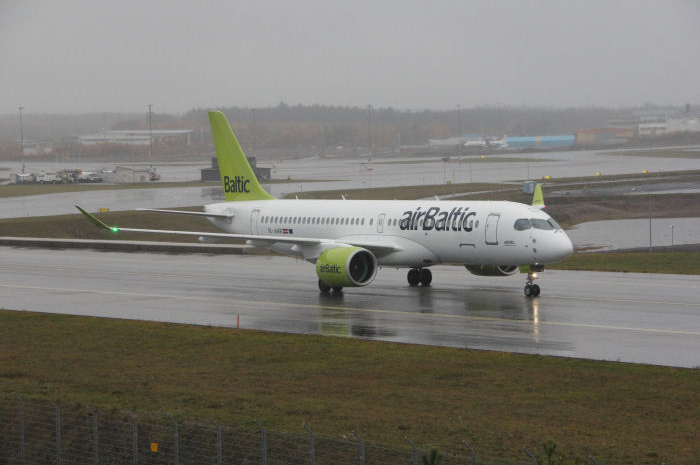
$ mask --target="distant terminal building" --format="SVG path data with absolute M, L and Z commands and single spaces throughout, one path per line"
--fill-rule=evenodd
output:
M 578 131 L 576 135 L 576 145 L 611 145 L 624 144 L 635 137 L 635 129 L 627 127 L 603 127 Z
M 149 145 L 151 140 L 164 142 L 181 138 L 186 138 L 186 144 L 190 145 L 192 130 L 117 130 L 115 131 L 105 131 L 101 133 L 80 136 L 78 139 L 81 144 L 86 145 L 109 144 L 140 145 Z
M 556 135 L 554 136 L 533 136 L 517 137 L 507 136 L 506 141 L 509 148 L 519 148 L 523 149 L 528 148 L 564 148 L 573 146 L 576 142 L 576 135 Z

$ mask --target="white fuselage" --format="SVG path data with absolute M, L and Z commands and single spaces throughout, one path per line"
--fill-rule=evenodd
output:
M 505 201 L 458 201 L 420 200 L 416 201 L 288 200 L 264 200 L 228 202 L 206 205 L 205 212 L 234 216 L 231 220 L 216 218 L 210 220 L 229 233 L 294 238 L 314 238 L 334 241 L 338 243 L 362 243 L 385 244 L 396 248 L 385 253 L 376 253 L 378 265 L 417 268 L 439 264 L 500 265 L 544 264 L 559 261 L 571 254 L 572 244 L 565 232 L 544 212 L 528 205 Z M 312 261 L 316 258 L 318 250 L 313 250 L 289 243 L 275 243 L 267 247 L 272 250 Z M 535 220 L 518 223 L 520 227 L 516 229 L 516 220 Z

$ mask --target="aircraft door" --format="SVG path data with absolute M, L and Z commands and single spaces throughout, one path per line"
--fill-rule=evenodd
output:
M 498 225 L 500 218 L 500 214 L 489 214 L 486 222 L 485 229 L 485 241 L 487 245 L 498 245 L 498 234 L 497 236 Z
M 380 214 L 377 221 L 377 232 L 379 233 L 383 233 L 384 225 L 386 214 Z
M 260 211 L 259 209 L 255 209 L 251 211 L 250 222 L 250 234 L 254 234 L 255 235 L 259 234 L 258 231 L 258 220 Z

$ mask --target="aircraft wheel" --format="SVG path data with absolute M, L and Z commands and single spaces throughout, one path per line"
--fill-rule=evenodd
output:
M 528 284 L 524 286 L 524 293 L 526 297 L 531 297 L 532 295 L 532 285 Z
M 330 286 L 320 279 L 318 281 L 318 285 L 320 292 L 324 294 L 328 294 L 330 291 L 331 290 L 331 286 Z
M 531 287 L 532 296 L 535 297 L 539 296 L 541 290 L 539 285 L 535 284 L 534 283 Z
M 343 287 L 332 287 L 333 293 L 339 294 L 343 292 L 342 291 Z
M 417 269 L 413 268 L 408 271 L 407 278 L 409 285 L 412 287 L 418 286 L 421 280 L 421 272 Z
M 423 286 L 430 286 L 430 285 L 432 281 L 432 273 L 430 269 L 426 268 L 422 268 L 421 270 L 420 268 L 420 281 Z

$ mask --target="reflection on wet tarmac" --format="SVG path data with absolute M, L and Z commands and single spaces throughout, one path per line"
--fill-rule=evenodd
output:
M 241 328 L 362 338 L 395 342 L 648 363 L 687 367 L 700 366 L 700 276 L 649 275 L 553 271 L 545 272 L 540 281 L 544 293 L 538 298 L 527 298 L 522 293 L 523 276 L 487 278 L 470 276 L 462 267 L 434 267 L 432 287 L 415 289 L 407 285 L 404 270 L 382 269 L 373 283 L 365 288 L 351 288 L 338 295 L 319 295 L 314 268 L 303 262 L 280 257 L 179 255 L 31 249 L 0 247 L 0 283 L 4 308 L 235 327 L 240 317 Z

